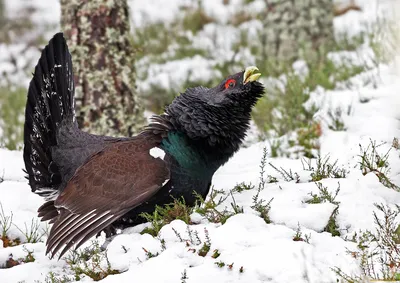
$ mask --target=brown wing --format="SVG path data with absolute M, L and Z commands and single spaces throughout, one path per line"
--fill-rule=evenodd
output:
M 169 179 L 169 171 L 162 159 L 152 157 L 149 152 L 151 148 L 155 147 L 155 143 L 147 141 L 143 138 L 133 140 L 114 143 L 108 146 L 102 151 L 94 155 L 83 165 L 78 169 L 63 191 L 54 202 L 55 207 L 59 210 L 59 214 L 56 218 L 49 234 L 46 253 L 51 252 L 52 257 L 64 246 L 61 252 L 60 257 L 75 244 L 77 248 L 90 238 L 119 218 L 131 209 L 145 201 L 161 188 L 164 182 Z

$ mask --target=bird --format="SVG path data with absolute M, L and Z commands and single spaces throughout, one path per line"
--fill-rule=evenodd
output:
M 46 243 L 46 253 L 52 258 L 59 253 L 59 260 L 68 250 L 78 248 L 89 239 L 112 225 L 127 226 L 145 221 L 139 217 L 142 212 L 154 212 L 156 205 L 167 205 L 174 199 L 183 197 L 187 205 L 194 206 L 196 201 L 195 193 L 205 198 L 209 192 L 213 174 L 239 150 L 250 124 L 252 109 L 264 94 L 264 85 L 257 80 L 261 75 L 257 67 L 251 66 L 224 79 L 214 87 L 208 88 L 201 86 L 190 88 L 181 93 L 167 106 L 162 114 L 152 116 L 151 120 L 137 135 L 129 137 L 114 137 L 91 134 L 80 130 L 76 119 L 74 94 L 75 89 L 72 59 L 63 32 L 54 35 L 42 51 L 28 88 L 25 116 L 23 157 L 26 175 L 31 191 L 43 197 L 45 202 L 38 208 L 38 217 L 52 224 Z

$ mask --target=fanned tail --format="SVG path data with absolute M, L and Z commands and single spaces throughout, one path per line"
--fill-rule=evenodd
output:
M 25 115 L 24 138 L 24 152 L 23 154 L 27 176 L 32 191 L 48 199 L 54 198 L 58 192 L 58 188 L 62 181 L 62 179 L 59 168 L 53 160 L 52 153 L 52 148 L 57 145 L 57 131 L 61 125 L 71 125 L 75 123 L 74 112 L 74 86 L 71 56 L 62 33 L 57 33 L 50 41 L 43 51 L 36 67 L 31 81 L 29 87 Z

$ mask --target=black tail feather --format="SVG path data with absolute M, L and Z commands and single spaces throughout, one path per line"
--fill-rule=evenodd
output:
M 29 87 L 25 115 L 24 140 L 24 159 L 26 172 L 32 191 L 37 193 L 45 197 L 50 197 L 56 193 L 62 178 L 58 169 L 52 158 L 52 147 L 57 146 L 57 129 L 63 124 L 74 123 L 74 85 L 71 56 L 62 33 L 57 33 L 50 41 L 43 51 L 36 67 L 31 81 Z

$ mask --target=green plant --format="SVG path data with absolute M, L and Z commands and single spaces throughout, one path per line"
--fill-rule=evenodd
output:
M 212 247 L 211 240 L 208 230 L 204 227 L 204 232 L 205 238 L 203 242 L 199 237 L 197 230 L 193 231 L 189 225 L 187 225 L 187 229 L 186 231 L 189 238 L 185 240 L 178 231 L 173 228 L 172 229 L 179 241 L 186 244 L 186 247 L 189 247 L 187 251 L 192 253 L 196 253 L 196 248 L 191 247 L 191 245 L 197 246 L 201 245 L 197 252 L 197 256 L 206 257 L 211 250 L 211 245 Z M 222 261 L 214 262 L 217 266 L 221 268 L 225 266 L 230 270 L 234 269 L 233 268 L 233 264 L 226 264 Z M 221 254 L 219 250 L 215 248 L 214 252 L 213 250 L 210 258 L 215 259 L 219 258 Z M 182 273 L 182 278 L 188 279 L 186 273 L 186 272 Z M 239 273 L 243 273 L 244 271 L 243 265 L 239 269 Z
M 314 204 L 328 202 L 333 204 L 337 206 L 336 207 L 329 218 L 328 222 L 323 231 L 328 232 L 332 234 L 332 236 L 340 236 L 339 226 L 338 226 L 336 222 L 336 218 L 338 214 L 338 211 L 340 202 L 335 200 L 340 190 L 340 184 L 338 181 L 338 186 L 334 194 L 328 191 L 328 188 L 321 183 L 317 182 L 315 183 L 318 189 L 319 193 L 317 194 L 310 193 L 311 197 L 311 198 L 305 201 L 305 203 L 312 204 Z
M 252 201 L 253 205 L 252 204 L 251 208 L 258 212 L 263 219 L 267 224 L 271 223 L 271 220 L 269 216 L 269 212 L 271 208 L 271 203 L 273 199 L 273 198 L 269 200 L 266 204 L 264 199 L 259 199 L 259 195 L 262 190 L 264 190 L 266 182 L 264 177 L 265 173 L 266 162 L 267 156 L 267 150 L 264 146 L 262 156 L 260 164 L 260 172 L 259 183 L 256 194 L 252 197 Z
M 32 218 L 30 227 L 28 228 L 26 224 L 27 223 L 24 223 L 25 227 L 25 231 L 21 230 L 16 224 L 15 226 L 20 232 L 24 234 L 27 243 L 35 243 L 40 242 L 42 238 L 46 233 L 46 231 L 39 232 L 40 224 L 40 223 L 37 219 L 33 218 Z
M 271 157 L 274 158 L 278 157 L 281 150 L 282 142 L 279 140 L 275 140 L 275 138 L 272 142 L 269 141 L 271 153 Z
M 107 257 L 106 253 L 102 252 L 99 245 L 97 241 L 93 241 L 91 245 L 82 251 L 71 251 L 69 255 L 65 259 L 70 268 L 74 273 L 74 277 L 75 281 L 80 281 L 82 275 L 86 275 L 95 281 L 99 281 L 112 274 L 118 274 L 122 272 L 112 269 Z M 105 260 L 106 267 L 102 264 Z
M 371 172 L 375 174 L 383 185 L 387 187 L 395 190 L 400 192 L 400 187 L 395 184 L 391 181 L 387 175 L 391 171 L 389 166 L 388 161 L 389 154 L 392 148 L 391 146 L 388 151 L 384 154 L 380 154 L 377 149 L 385 143 L 377 145 L 375 141 L 370 140 L 370 143 L 367 148 L 363 148 L 360 144 L 360 153 L 359 157 L 362 159 L 359 163 L 362 174 L 365 175 Z
M 300 181 L 300 177 L 295 171 L 294 174 L 290 168 L 289 171 L 288 171 L 281 167 L 279 169 L 276 167 L 271 163 L 268 164 L 276 171 L 281 174 L 281 175 L 286 182 L 294 181 L 297 183 L 301 182 Z
M 10 228 L 11 228 L 13 215 L 12 212 L 8 217 L 5 213 L 2 205 L 0 202 L 0 226 L 1 238 L 3 238 L 7 236 L 7 233 Z
M 270 175 L 267 176 L 268 180 L 267 178 L 267 183 L 277 183 L 278 181 L 279 180 L 275 177 Z
M 220 253 L 218 249 L 215 249 L 213 252 L 212 256 L 211 257 L 215 259 L 219 257 L 220 255 Z
M 399 39 L 399 29 L 397 24 L 392 17 L 379 17 L 375 24 L 369 25 L 367 27 L 367 37 L 368 43 L 374 53 L 373 60 L 376 67 L 380 63 L 388 63 L 392 61 L 393 57 L 398 53 L 399 49 L 398 45 Z M 382 40 L 383 37 L 386 40 Z
M 26 263 L 30 262 L 34 262 L 35 260 L 34 256 L 33 255 L 33 251 L 29 251 L 24 245 L 23 249 L 24 247 L 24 251 L 28 254 L 22 259 L 22 262 Z
M 198 255 L 204 257 L 207 255 L 210 250 L 211 246 L 211 240 L 209 236 L 208 230 L 206 228 L 204 229 L 205 235 L 206 240 L 204 241 L 202 246 L 199 250 Z
M 197 4 L 197 8 L 195 9 L 188 9 L 185 14 L 182 24 L 184 29 L 192 31 L 194 34 L 203 29 L 205 25 L 215 21 L 214 19 L 206 14 L 202 6 L 202 1 L 198 1 Z
M 142 213 L 140 216 L 144 218 L 151 223 L 151 227 L 146 227 L 141 233 L 147 233 L 156 236 L 162 227 L 176 219 L 179 219 L 183 221 L 187 224 L 190 224 L 190 215 L 194 209 L 186 205 L 185 201 L 183 197 L 180 199 L 174 199 L 174 202 L 172 204 L 168 204 L 164 206 L 157 206 L 152 214 L 148 213 Z
M 9 254 L 9 256 L 7 260 L 6 261 L 4 266 L 0 266 L 0 270 L 2 268 L 11 268 L 20 264 L 34 262 L 35 260 L 35 259 L 33 255 L 33 251 L 28 250 L 24 245 L 23 247 L 23 251 L 27 253 L 24 257 L 20 258 L 19 258 L 15 260 L 13 254 Z
M 185 268 L 181 275 L 181 283 L 186 283 L 187 281 L 185 280 L 190 278 L 187 276 L 187 272 Z
M 207 200 L 204 200 L 200 195 L 196 194 L 197 202 L 196 206 L 195 211 L 206 218 L 209 222 L 225 224 L 226 220 L 236 214 L 230 211 L 225 207 L 221 212 L 217 207 L 221 205 L 228 198 L 230 194 L 225 194 L 224 190 L 215 190 L 212 188 Z M 217 199 L 217 195 L 221 195 L 218 200 Z
M 266 181 L 265 180 L 264 176 L 265 174 L 265 170 L 267 159 L 267 152 L 268 154 L 266 147 L 264 147 L 259 167 L 260 167 L 260 171 L 259 184 L 257 191 L 257 196 L 263 189 L 264 191 Z
M 254 185 L 250 184 L 252 183 L 247 184 L 244 182 L 241 183 L 236 185 L 235 186 L 232 190 L 231 193 L 236 192 L 241 193 L 241 192 L 250 190 L 254 189 Z
M 147 260 L 148 259 L 153 258 L 158 256 L 159 255 L 158 251 L 157 253 L 152 253 L 152 252 L 148 250 L 143 247 L 142 248 L 146 255 Z
M 272 86 L 267 89 L 268 95 L 261 99 L 258 103 L 252 115 L 256 124 L 267 136 L 271 133 L 276 136 L 281 136 L 297 129 L 307 127 L 308 124 L 315 112 L 314 109 L 305 109 L 304 104 L 309 98 L 309 88 L 304 85 L 302 79 L 297 75 L 293 73 L 288 73 L 284 80 L 280 81 L 276 86 Z M 281 84 L 285 84 L 285 88 L 283 90 Z M 265 74 L 264 70 L 260 70 L 263 75 Z
M 400 212 L 400 206 L 396 205 L 395 209 L 382 204 L 374 204 L 383 216 L 381 219 L 376 212 L 373 213 L 375 225 L 375 231 L 373 232 L 366 230 L 354 235 L 354 240 L 357 244 L 357 250 L 347 250 L 347 253 L 358 261 L 361 272 L 361 274 L 351 275 L 347 274 L 337 267 L 332 269 L 338 276 L 346 282 L 365 282 L 365 280 L 390 281 L 394 281 L 399 280 L 400 276 L 399 265 L 400 267 L 400 250 L 397 245 L 400 243 L 399 224 L 396 220 Z
M 194 231 L 194 233 L 188 224 L 187 228 L 187 232 L 189 236 L 189 240 L 191 244 L 196 245 L 201 244 L 202 242 L 198 234 L 197 230 Z M 208 231 L 207 232 L 208 234 Z
M 233 194 L 232 190 L 231 189 L 230 193 L 233 202 L 231 202 L 231 206 L 235 215 L 236 214 L 242 213 L 244 212 L 243 207 L 240 206 L 236 204 L 236 201 Z
M 311 122 L 309 126 L 307 127 L 300 128 L 296 130 L 296 139 L 289 139 L 289 143 L 291 147 L 300 147 L 294 152 L 299 156 L 303 155 L 308 158 L 314 158 L 318 153 L 320 147 L 318 138 L 321 136 L 321 128 L 319 123 L 315 122 Z
M 338 107 L 333 110 L 331 108 L 328 112 L 329 122 L 328 128 L 334 131 L 346 131 L 347 129 L 343 121 L 343 112 L 342 108 Z M 351 109 L 351 107 L 349 107 L 347 113 L 347 115 L 350 115 Z
M 332 236 L 340 236 L 339 226 L 338 225 L 336 221 L 336 216 L 337 218 L 339 206 L 337 206 L 333 211 L 328 221 L 328 222 L 323 231 L 326 232 L 331 233 Z
M 322 203 L 327 202 L 331 203 L 335 205 L 339 205 L 341 203 L 335 200 L 340 190 L 340 184 L 338 181 L 338 186 L 334 194 L 333 194 L 327 190 L 329 189 L 321 183 L 317 182 L 315 183 L 318 189 L 319 193 L 320 194 L 316 194 L 310 193 L 311 197 L 311 199 L 305 201 L 305 203 L 312 204 Z
M 2 204 L 0 202 L 0 240 L 2 241 L 3 247 L 7 247 L 19 245 L 21 242 L 19 238 L 11 239 L 7 234 L 13 223 L 12 221 L 13 217 L 12 211 L 9 216 L 5 214 Z
M 3 132 L 1 137 L 0 135 L 0 147 L 4 146 L 5 147 L 11 150 L 21 149 L 22 145 L 23 136 L 24 110 L 26 99 L 26 92 L 27 92 L 25 88 L 8 85 L 7 87 L 0 87 L 0 127 Z
M 344 178 L 348 175 L 348 170 L 341 168 L 337 165 L 337 160 L 330 164 L 330 155 L 322 158 L 319 154 L 316 161 L 316 167 L 314 168 L 311 164 L 311 159 L 306 160 L 305 158 L 301 160 L 304 170 L 312 171 L 311 176 L 311 181 L 315 182 L 327 178 Z
M 303 237 L 303 231 L 302 233 L 300 225 L 298 222 L 298 227 L 297 227 L 295 235 L 293 237 L 293 241 L 302 241 L 307 243 L 310 244 L 311 234 L 307 235 L 306 233 Z
M 396 149 L 397 151 L 398 149 L 399 151 L 400 147 L 399 139 L 395 137 L 394 139 L 393 137 L 392 146 L 392 147 Z
M 222 261 L 220 261 L 213 263 L 216 265 L 220 268 L 222 268 L 226 266 L 228 270 L 233 270 L 234 265 L 233 261 L 231 264 L 228 264 Z M 239 273 L 243 273 L 244 272 L 244 268 L 242 265 L 239 269 Z
M 335 42 L 333 46 L 332 47 L 332 51 L 340 51 L 344 50 L 351 51 L 355 51 L 366 42 L 366 33 L 362 32 L 358 34 L 352 35 L 346 32 L 338 32 L 335 37 Z
M 57 274 L 53 272 L 48 272 L 50 273 L 46 275 L 45 279 L 45 283 L 68 283 L 74 281 L 71 279 L 67 276 L 66 275 L 60 276 Z

